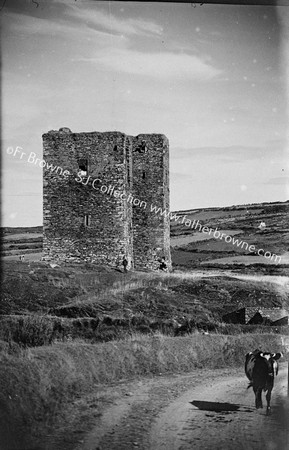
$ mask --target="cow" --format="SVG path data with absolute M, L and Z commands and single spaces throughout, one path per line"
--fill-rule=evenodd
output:
M 262 399 L 262 389 L 266 393 L 267 407 L 266 414 L 269 415 L 271 408 L 270 406 L 271 394 L 274 384 L 274 376 L 277 376 L 278 372 L 278 364 L 277 360 L 283 356 L 282 353 L 275 353 L 263 352 L 258 349 L 253 352 L 247 353 L 245 361 L 245 373 L 250 382 L 248 388 L 253 387 L 255 395 L 255 405 L 257 409 L 263 408 Z

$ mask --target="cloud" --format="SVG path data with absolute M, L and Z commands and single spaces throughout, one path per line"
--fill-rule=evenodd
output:
M 235 146 L 223 147 L 208 147 L 186 148 L 176 148 L 173 153 L 173 158 L 180 159 L 186 157 L 213 157 L 224 158 L 229 161 L 233 161 L 242 159 L 250 157 L 252 158 L 259 157 L 263 149 L 259 147 L 251 147 L 239 146 Z
M 104 31 L 99 31 L 92 28 L 88 28 L 85 24 L 75 23 L 71 21 L 64 20 L 63 18 L 52 19 L 30 16 L 24 14 L 11 12 L 6 12 L 5 17 L 4 28 L 8 29 L 18 36 L 22 34 L 27 36 L 29 39 L 33 35 L 48 37 L 52 39 L 56 37 L 65 38 L 66 36 L 70 40 L 82 41 L 84 42 L 94 37 L 94 38 L 104 40 L 107 44 L 111 43 L 112 35 Z
M 288 176 L 286 177 L 277 177 L 271 178 L 262 184 L 270 185 L 274 185 L 285 186 L 289 187 L 289 178 Z
M 160 36 L 163 32 L 163 28 L 155 22 L 140 19 L 128 18 L 125 19 L 119 18 L 109 12 L 105 12 L 93 7 L 88 7 L 84 4 L 79 5 L 74 5 L 70 4 L 70 7 L 67 11 L 67 15 L 78 20 L 85 22 L 88 27 L 95 27 L 107 30 L 110 32 L 115 33 L 131 35 L 156 35 Z
M 218 76 L 222 72 L 213 66 L 208 55 L 193 55 L 189 53 L 171 51 L 155 53 L 151 53 L 131 48 L 130 36 L 141 35 L 159 37 L 162 33 L 162 27 L 151 21 L 133 18 L 123 19 L 82 3 L 78 6 L 65 3 L 65 8 L 59 16 L 45 18 L 30 16 L 16 12 L 9 12 L 5 14 L 7 28 L 18 36 L 23 35 L 31 39 L 31 35 L 36 35 L 40 37 L 61 39 L 61 49 L 65 42 L 77 41 L 79 43 L 75 47 L 79 53 L 69 59 L 77 63 L 86 62 L 91 63 L 108 70 L 137 75 L 143 75 L 161 79 L 169 79 L 173 78 L 205 81 Z
M 183 181 L 185 179 L 194 179 L 194 175 L 193 173 L 189 173 L 181 172 L 171 171 L 170 173 L 170 177 L 172 182 L 177 181 Z
M 114 70 L 118 72 L 124 72 L 136 75 L 141 75 L 150 76 L 163 79 L 172 78 L 186 78 L 192 80 L 196 80 L 205 81 L 215 77 L 221 73 L 221 71 L 206 63 L 200 57 L 183 54 L 176 54 L 171 52 L 151 53 L 146 53 L 125 48 L 115 48 L 100 52 L 94 58 L 82 58 L 77 61 L 83 61 L 90 62 L 103 66 L 108 69 Z
M 284 157 L 284 152 L 282 144 L 283 140 L 280 140 L 280 146 L 276 144 L 273 149 L 268 143 L 261 147 L 236 145 L 235 146 L 221 147 L 208 147 L 186 148 L 176 148 L 172 150 L 172 159 L 194 158 L 198 157 L 207 158 L 217 157 L 223 162 L 244 162 L 256 160 L 260 160 L 274 156 L 276 158 L 280 158 Z
M 100 7 L 96 2 L 75 2 L 70 0 L 52 1 L 43 3 L 42 8 L 32 8 L 20 3 L 11 1 L 3 11 L 5 22 L 13 16 L 14 21 L 19 22 L 19 30 L 27 31 L 26 27 L 28 22 L 31 24 L 32 28 L 31 32 L 43 34 L 49 31 L 52 36 L 59 27 L 73 26 L 78 32 L 82 29 L 99 30 L 106 30 L 108 34 L 118 34 L 150 36 L 160 36 L 163 32 L 163 27 L 153 21 L 140 18 L 118 17 L 112 14 L 109 5 L 106 9 Z
M 266 144 L 266 148 L 273 150 L 283 149 L 284 151 L 286 150 L 288 145 L 287 140 L 286 138 L 280 138 L 276 139 L 272 139 L 267 141 Z

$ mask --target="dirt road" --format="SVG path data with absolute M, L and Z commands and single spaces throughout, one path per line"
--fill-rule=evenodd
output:
M 265 415 L 266 408 L 256 411 L 253 405 L 253 395 L 252 390 L 244 389 L 244 377 L 225 377 L 224 381 L 219 381 L 213 386 L 203 390 L 195 388 L 183 395 L 162 412 L 152 429 L 151 438 L 151 449 L 157 450 L 162 449 L 170 450 L 177 449 L 187 450 L 192 449 L 196 450 L 203 449 L 221 450 L 226 449 L 268 449 L 273 450 L 288 449 L 286 442 L 287 437 L 283 419 L 280 415 L 282 408 L 282 398 L 286 392 L 287 374 L 286 368 L 283 367 L 275 387 L 272 404 L 273 408 L 270 418 Z M 191 405 L 194 399 L 197 406 Z M 223 409 L 217 412 L 216 409 Z
M 128 450 L 132 449 L 153 450 L 242 450 L 289 450 L 288 429 L 288 418 L 284 414 L 284 404 L 287 394 L 287 363 L 282 363 L 280 373 L 276 379 L 272 397 L 272 414 L 266 417 L 266 408 L 257 411 L 254 406 L 254 395 L 251 389 L 247 389 L 248 384 L 242 369 L 199 370 L 186 375 L 160 376 L 120 383 L 97 390 L 88 397 L 79 399 L 75 405 L 75 417 L 73 411 L 69 411 L 70 427 L 65 431 L 66 441 L 54 441 L 52 448 L 83 450 Z M 218 407 L 222 411 L 212 411 Z M 200 405 L 206 409 L 199 409 Z

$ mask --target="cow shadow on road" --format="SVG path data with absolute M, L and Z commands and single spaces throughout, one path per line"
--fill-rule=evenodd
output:
M 245 407 L 245 406 L 232 403 L 220 402 L 214 402 L 198 400 L 194 400 L 190 402 L 188 402 L 200 410 L 207 411 L 224 413 L 237 412 L 235 411 L 244 412 L 253 412 L 255 408 Z

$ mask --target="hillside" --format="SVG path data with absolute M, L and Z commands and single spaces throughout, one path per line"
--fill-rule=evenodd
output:
M 288 277 L 276 277 L 273 281 L 268 277 L 251 276 L 246 280 L 237 275 L 215 272 L 184 273 L 180 272 L 174 274 L 134 272 L 125 274 L 114 270 L 87 264 L 83 266 L 68 264 L 64 267 L 50 267 L 48 263 L 38 262 L 27 264 L 8 260 L 4 265 L 4 275 L 0 310 L 2 329 L 0 336 L 7 341 L 8 335 L 14 340 L 33 344 L 49 342 L 54 339 L 83 338 L 93 342 L 108 340 L 136 332 L 147 333 L 158 331 L 171 335 L 183 333 L 197 329 L 233 332 L 235 327 L 224 327 L 221 323 L 224 314 L 245 306 L 269 308 L 276 307 L 289 309 Z
M 14 260 L 19 259 L 19 255 L 28 255 L 28 258 L 38 260 L 42 257 L 43 237 L 43 230 L 41 225 L 37 227 L 5 227 L 1 228 L 1 255 L 6 258 Z M 33 254 L 32 257 L 29 255 Z
M 267 203 L 235 206 L 224 208 L 212 208 L 175 212 L 181 219 L 171 222 L 171 242 L 174 267 L 189 268 L 205 267 L 210 268 L 235 268 L 273 273 L 286 273 L 285 269 L 289 264 L 289 225 L 288 220 L 289 206 L 288 202 Z M 231 242 L 225 242 L 224 238 L 214 238 L 213 232 L 209 234 L 199 231 L 201 226 L 209 228 L 233 237 L 242 245 L 235 245 Z M 194 229 L 186 225 L 186 220 L 195 221 Z M 257 255 L 258 249 L 262 255 L 270 251 L 271 256 L 267 253 L 268 258 Z M 254 252 L 248 250 L 251 245 L 255 246 Z M 265 223 L 264 229 L 259 228 L 261 222 Z
M 233 332 L 233 327 L 221 325 L 223 315 L 244 307 L 289 309 L 288 270 L 288 251 L 289 239 L 288 216 L 289 202 L 284 202 L 182 211 L 174 213 L 179 219 L 171 222 L 171 241 L 174 272 L 170 274 L 159 272 L 130 272 L 124 275 L 119 268 L 98 266 L 94 264 L 64 264 L 57 266 L 41 260 L 42 254 L 42 227 L 9 229 L 2 229 L 3 239 L 3 282 L 0 309 L 2 328 L 2 337 L 6 340 L 11 338 L 21 343 L 29 341 L 29 346 L 54 340 L 80 337 L 93 342 L 111 339 L 135 332 L 149 333 L 159 331 L 169 334 L 183 333 L 197 329 Z M 187 226 L 187 221 L 196 221 L 203 226 L 222 232 L 276 255 L 282 255 L 281 264 L 251 253 L 237 246 Z M 19 261 L 19 254 L 25 254 L 25 263 Z M 266 223 L 263 229 L 258 228 L 261 222 Z
M 181 270 L 201 268 L 221 268 L 238 269 L 280 274 L 286 274 L 286 270 L 289 265 L 289 201 L 283 202 L 266 203 L 247 205 L 239 205 L 221 208 L 208 208 L 174 212 L 170 215 L 176 218 L 171 220 L 171 243 L 173 267 Z M 29 261 L 36 261 L 42 258 L 42 226 L 29 228 L 2 228 L 2 255 L 7 260 L 18 260 L 20 255 L 25 255 L 25 259 Z M 239 241 L 234 246 L 232 242 L 225 242 L 225 234 Z M 212 230 L 210 234 L 202 232 L 200 227 L 206 227 Z M 262 250 L 261 255 L 267 252 L 268 258 L 258 255 L 258 250 Z M 218 238 L 218 233 L 212 234 L 215 230 L 224 234 L 222 238 Z M 261 222 L 265 223 L 264 229 L 258 228 Z M 249 247 L 255 245 L 254 251 L 249 251 Z

